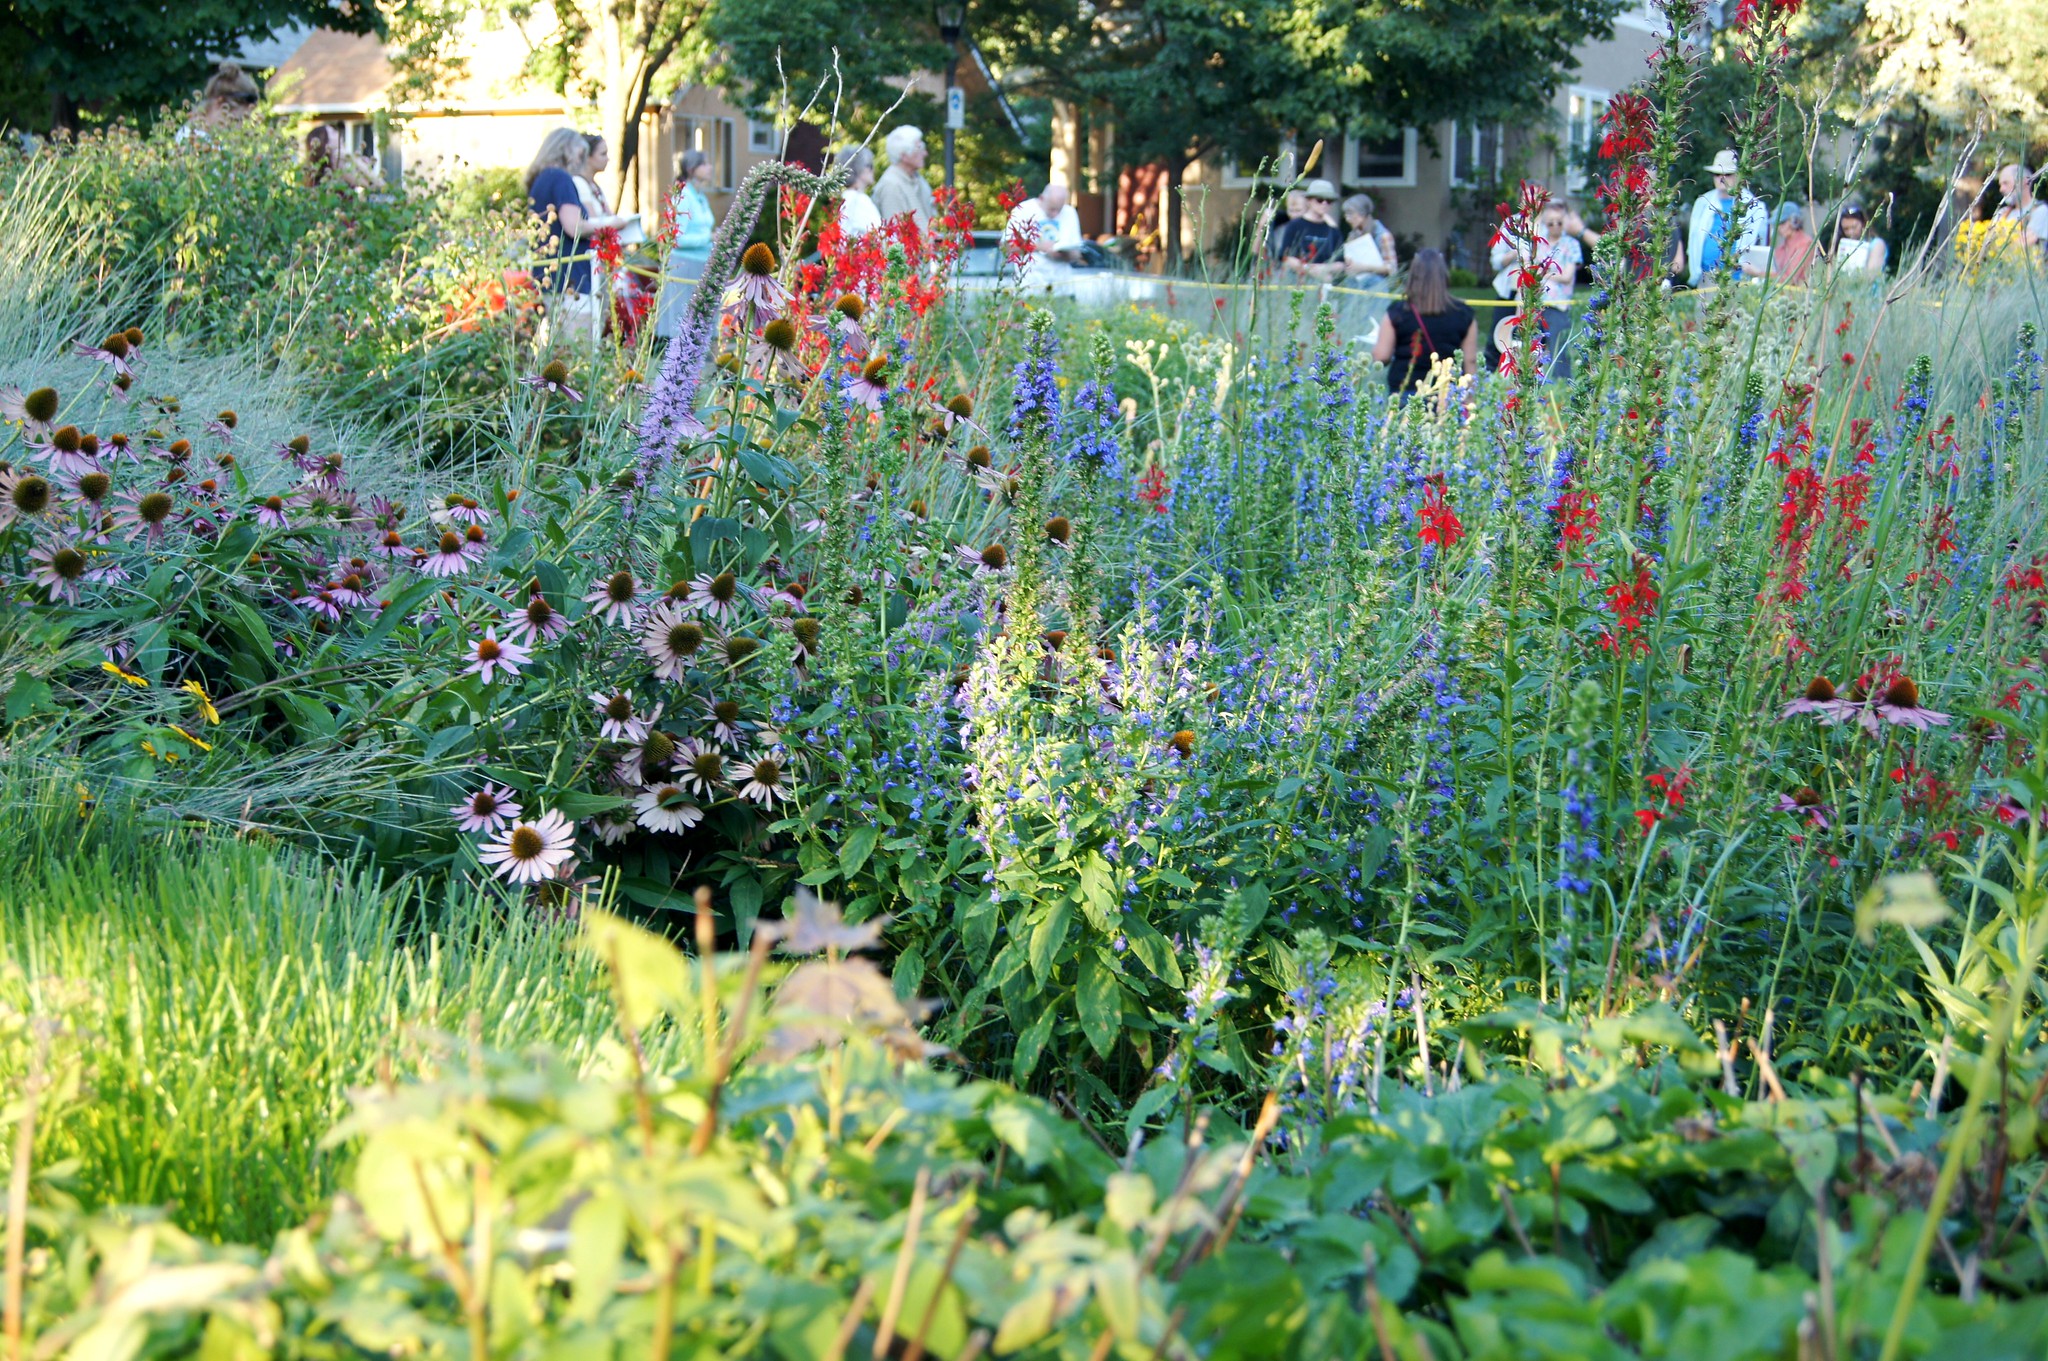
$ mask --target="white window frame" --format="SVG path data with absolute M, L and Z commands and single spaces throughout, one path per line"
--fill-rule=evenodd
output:
M 1565 90 L 1564 122 L 1565 128 L 1564 182 L 1568 191 L 1575 194 L 1584 191 L 1591 182 L 1588 163 L 1580 162 L 1583 155 L 1589 163 L 1602 116 L 1613 98 L 1613 92 L 1599 87 L 1573 84 Z M 1575 100 L 1587 100 L 1586 135 L 1582 141 L 1574 141 L 1572 105 Z
M 736 122 L 730 116 L 707 120 L 713 131 L 711 154 L 715 171 L 719 179 L 718 188 L 724 192 L 732 192 L 737 188 L 738 173 L 738 142 Z
M 1472 150 L 1476 161 L 1485 134 L 1490 129 L 1494 138 L 1493 174 L 1497 182 L 1504 169 L 1505 125 L 1499 122 L 1483 125 L 1452 120 L 1449 125 L 1449 136 L 1447 141 L 1446 174 L 1448 184 L 1454 188 L 1476 188 L 1481 181 L 1470 176 L 1459 176 L 1461 137 L 1468 133 L 1477 134 Z
M 749 117 L 747 150 L 752 155 L 773 157 L 780 154 L 782 147 L 782 131 L 771 121 L 765 121 Z
M 1284 138 L 1266 165 L 1281 167 L 1278 173 L 1265 175 L 1245 173 L 1234 156 L 1225 156 L 1221 162 L 1219 184 L 1223 189 L 1250 190 L 1271 184 L 1291 183 L 1294 177 L 1292 167 L 1298 162 L 1298 151 L 1292 138 Z
M 1397 188 L 1414 187 L 1417 182 L 1417 172 L 1419 137 L 1416 128 L 1403 128 L 1402 133 L 1402 173 L 1397 176 L 1372 176 L 1359 173 L 1358 154 L 1363 144 L 1362 140 L 1347 133 L 1344 140 L 1342 167 L 1343 172 L 1342 181 L 1345 185 L 1373 188 Z

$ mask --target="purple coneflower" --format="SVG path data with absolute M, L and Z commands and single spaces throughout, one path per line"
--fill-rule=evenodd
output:
M 474 562 L 480 562 L 489 555 L 490 549 L 485 531 L 479 525 L 471 524 L 462 531 L 463 546 L 461 551 Z
M 876 355 L 867 359 L 860 369 L 847 377 L 843 382 L 842 391 L 848 401 L 872 411 L 879 412 L 889 391 L 887 380 L 888 361 L 885 356 Z
M 674 762 L 681 783 L 697 797 L 712 797 L 724 783 L 726 774 L 725 759 L 716 743 L 693 737 L 683 741 Z
M 634 824 L 607 814 L 593 822 L 591 830 L 599 844 L 609 846 L 620 844 L 632 834 Z
M 1007 552 L 1001 544 L 990 544 L 978 549 L 968 545 L 957 546 L 955 550 L 956 558 L 971 569 L 977 578 L 1001 577 L 1007 574 L 1009 567 Z
M 716 740 L 727 745 L 735 745 L 741 740 L 743 732 L 740 721 L 740 707 L 737 702 L 729 700 L 707 700 L 704 707 L 705 717 L 713 724 L 713 735 Z
M 311 456 L 311 442 L 308 436 L 302 434 L 293 437 L 280 445 L 273 451 L 275 455 L 292 464 L 303 472 L 312 472 L 319 464 L 319 460 Z
M 258 503 L 255 509 L 255 518 L 258 525 L 266 528 L 287 529 L 291 526 L 284 497 L 272 495 Z
M 689 583 L 687 598 L 688 603 L 715 621 L 723 623 L 731 619 L 739 602 L 747 598 L 750 593 L 738 580 L 735 574 L 728 570 L 712 575 L 708 574 L 700 575 Z
M 634 799 L 635 819 L 643 827 L 658 832 L 680 832 L 702 821 L 703 811 L 690 802 L 688 793 L 678 784 L 664 783 L 648 787 Z
M 573 401 L 582 401 L 582 394 L 569 385 L 569 371 L 563 362 L 556 360 L 545 364 L 539 374 L 526 376 L 518 380 L 521 384 L 553 394 L 566 396 Z
M 511 797 L 513 791 L 493 783 L 487 783 L 483 788 L 449 810 L 460 830 L 467 833 L 491 833 L 519 818 L 522 806 Z
M 797 661 L 799 666 L 818 655 L 821 637 L 821 625 L 817 619 L 806 615 L 788 620 L 788 627 L 796 646 Z
M 447 530 L 441 535 L 434 551 L 422 555 L 415 564 L 426 575 L 437 577 L 450 577 L 465 574 L 469 569 L 472 559 L 462 534 Z
M 503 670 L 508 678 L 515 679 L 519 676 L 521 667 L 532 659 L 528 649 L 508 640 L 502 641 L 496 638 L 495 628 L 487 629 L 482 638 L 473 640 L 472 662 L 464 672 L 480 674 L 485 684 L 492 683 L 496 670 Z
M 222 410 L 216 418 L 206 423 L 203 428 L 204 432 L 214 436 L 223 442 L 230 442 L 238 422 L 238 415 L 233 410 Z
M 479 858 L 495 875 L 517 884 L 538 883 L 556 876 L 557 870 L 573 856 L 575 828 L 557 811 L 548 811 L 532 822 L 515 822 L 479 850 Z
M 605 622 L 631 626 L 639 615 L 639 584 L 629 571 L 620 570 L 600 580 L 582 599 L 587 603 L 598 607 L 597 613 Z
M 769 754 L 757 753 L 750 758 L 733 760 L 728 767 L 728 778 L 736 787 L 739 797 L 759 803 L 765 808 L 772 808 L 778 801 L 786 801 L 789 796 L 788 771 L 782 759 Z
M 735 319 L 744 332 L 759 332 L 766 324 L 782 315 L 789 300 L 789 293 L 773 276 L 777 264 L 773 250 L 764 243 L 757 242 L 749 246 L 742 256 L 740 271 L 725 290 L 722 300 L 726 315 Z
M 814 323 L 833 337 L 846 355 L 853 358 L 864 358 L 870 351 L 870 341 L 861 323 L 865 312 L 865 301 L 856 294 L 845 294 L 835 304 L 831 316 L 818 318 Z
M 39 435 L 49 430 L 60 409 L 60 398 L 55 389 L 47 387 L 38 388 L 24 394 L 17 387 L 0 388 L 0 419 L 22 425 L 29 435 Z
M 0 473 L 0 531 L 19 521 L 39 521 L 48 515 L 58 504 L 55 486 L 39 473 L 23 471 Z
M 299 598 L 297 602 L 309 610 L 313 615 L 338 623 L 344 614 L 341 604 L 327 588 L 323 587 L 309 595 Z
M 604 739 L 638 744 L 644 740 L 650 725 L 660 717 L 661 707 L 658 703 L 652 714 L 644 716 L 638 713 L 634 700 L 623 691 L 611 694 L 591 693 L 588 697 L 599 715 L 601 735 Z
M 542 594 L 535 591 L 523 606 L 507 606 L 506 619 L 507 636 L 517 641 L 529 643 L 545 643 L 554 641 L 566 634 L 568 627 L 567 619 L 549 604 Z
M 82 431 L 75 425 L 66 424 L 55 428 L 44 440 L 27 442 L 27 447 L 32 454 L 48 463 L 53 472 L 60 476 L 76 476 L 99 468 L 100 443 L 97 437 Z
M 325 588 L 337 602 L 352 608 L 362 608 L 372 603 L 369 588 L 372 584 L 365 565 L 363 569 L 347 571 Z
M 1950 715 L 1921 707 L 1917 684 L 1907 676 L 1898 676 L 1872 703 L 1871 708 L 1876 717 L 1893 724 L 1920 730 L 1950 723 Z M 1868 725 L 1875 731 L 1873 723 Z
M 1830 826 L 1829 811 L 1818 791 L 1808 787 L 1803 787 L 1790 794 L 1781 795 L 1777 807 L 1777 811 L 1802 815 L 1815 827 L 1825 830 Z
M 1809 713 L 1818 716 L 1823 724 L 1831 726 L 1855 714 L 1859 706 L 1849 701 L 1838 698 L 1835 688 L 1825 676 L 1814 678 L 1801 696 L 1785 705 L 1781 711 L 1781 720 Z
M 408 558 L 413 555 L 413 550 L 396 530 L 387 530 L 368 550 L 373 556 L 389 559 Z M 459 546 L 456 555 L 460 556 Z
M 139 536 L 148 545 L 160 543 L 167 534 L 176 508 L 175 498 L 166 490 L 157 489 L 147 491 L 137 490 L 124 497 L 115 516 L 116 528 L 125 531 L 124 537 L 132 541 Z
M 633 785 L 647 785 L 661 779 L 680 749 L 677 740 L 664 730 L 651 726 L 651 722 L 643 739 L 624 753 L 615 765 L 614 773 L 621 782 Z
M 79 584 L 87 577 L 90 566 L 90 556 L 85 550 L 71 543 L 60 542 L 33 549 L 28 556 L 35 565 L 30 577 L 31 584 L 43 586 L 53 604 L 60 600 L 77 601 Z
M 451 493 L 445 499 L 443 507 L 435 511 L 433 516 L 437 522 L 446 522 L 460 524 L 482 524 L 487 522 L 488 514 L 474 498 Z
M 91 359 L 108 366 L 118 375 L 132 378 L 133 370 L 129 362 L 135 349 L 123 333 L 115 332 L 96 346 L 76 342 L 73 347 L 74 356 Z
M 658 678 L 677 681 L 682 680 L 708 637 L 704 624 L 686 616 L 673 602 L 662 601 L 649 613 L 641 638 L 641 649 L 655 665 L 655 673 Z

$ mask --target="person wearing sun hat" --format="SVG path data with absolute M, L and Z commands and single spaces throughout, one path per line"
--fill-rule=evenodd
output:
M 1293 282 L 1308 282 L 1327 277 L 1334 263 L 1340 270 L 1344 241 L 1344 231 L 1336 224 L 1336 207 L 1341 197 L 1330 180 L 1318 178 L 1310 181 L 1305 190 L 1307 211 L 1304 216 L 1289 223 L 1281 235 L 1279 250 L 1283 274 Z
M 1717 153 L 1708 167 L 1714 187 L 1694 202 L 1689 225 L 1687 257 L 1690 267 L 1689 281 L 1696 287 L 1723 268 L 1740 260 L 1743 250 L 1763 248 L 1770 229 L 1767 209 L 1759 197 L 1744 189 L 1739 205 L 1734 194 L 1740 170 L 1736 151 L 1725 148 Z

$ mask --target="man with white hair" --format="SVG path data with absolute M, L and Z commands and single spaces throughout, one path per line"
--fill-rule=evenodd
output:
M 1020 266 L 1020 287 L 1047 287 L 1062 266 L 1080 261 L 1084 237 L 1066 185 L 1058 180 L 1048 182 L 1036 197 L 1023 199 L 1011 212 L 1006 224 L 1004 248 Z
M 920 231 L 929 229 L 935 213 L 935 202 L 932 189 L 921 174 L 927 158 L 924 135 L 920 129 L 906 125 L 889 132 L 883 146 L 890 163 L 877 182 L 870 196 L 884 224 L 908 213 Z

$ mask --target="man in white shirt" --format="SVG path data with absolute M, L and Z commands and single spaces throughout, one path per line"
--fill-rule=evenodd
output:
M 1012 210 L 1005 228 L 1005 250 L 1020 256 L 1020 287 L 1047 288 L 1063 266 L 1080 261 L 1084 241 L 1075 207 L 1071 203 L 1067 185 L 1052 180 L 1033 198 L 1026 198 Z
M 1734 194 L 1739 168 L 1737 153 L 1731 148 L 1719 151 L 1708 168 L 1714 188 L 1696 200 L 1690 216 L 1686 257 L 1690 267 L 1690 283 L 1696 287 L 1713 280 L 1722 269 L 1739 265 L 1743 251 L 1765 248 L 1770 231 L 1768 210 L 1762 200 L 1745 189 L 1739 206 Z
M 2001 168 L 1998 179 L 2003 202 L 1997 214 L 1998 219 L 2014 223 L 2021 241 L 2032 255 L 2039 257 L 2048 246 L 2048 204 L 2037 200 L 2033 192 L 2032 176 L 2026 166 L 2011 164 Z
M 893 130 L 885 138 L 885 150 L 890 162 L 870 193 L 881 221 L 886 223 L 908 214 L 920 231 L 929 230 L 935 211 L 934 193 L 922 173 L 927 157 L 924 135 L 920 129 L 906 125 Z

